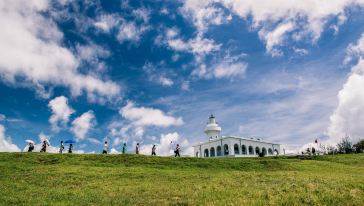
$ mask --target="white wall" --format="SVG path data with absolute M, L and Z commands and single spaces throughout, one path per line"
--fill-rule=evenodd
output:
M 215 151 L 215 158 L 217 155 L 217 147 L 221 145 L 221 150 L 222 156 L 226 156 L 224 154 L 224 145 L 227 144 L 229 149 L 229 156 L 244 157 L 254 157 L 258 156 L 255 151 L 257 146 L 259 149 L 261 153 L 263 148 L 267 149 L 266 150 L 266 156 L 270 156 L 275 155 L 274 150 L 280 151 L 280 146 L 276 144 L 269 143 L 258 141 L 249 140 L 232 137 L 228 137 L 226 138 L 222 138 L 204 143 L 200 145 L 194 146 L 194 152 L 195 156 L 197 151 L 198 153 L 200 158 L 206 156 L 204 155 L 205 149 L 208 149 L 208 155 L 210 158 L 211 154 L 211 148 L 213 147 Z M 238 154 L 235 154 L 234 147 L 235 144 L 237 144 L 239 148 L 239 150 Z M 246 154 L 242 154 L 242 150 L 241 146 L 243 145 L 247 146 L 246 147 Z M 253 146 L 253 152 L 254 152 L 251 156 L 249 153 L 249 146 Z M 269 149 L 272 149 L 273 154 L 269 154 Z

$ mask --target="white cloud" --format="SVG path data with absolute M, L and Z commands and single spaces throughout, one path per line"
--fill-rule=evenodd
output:
M 274 30 L 270 31 L 260 30 L 259 34 L 260 38 L 264 40 L 266 43 L 266 48 L 267 52 L 271 54 L 273 56 L 281 56 L 282 54 L 282 52 L 274 47 L 278 46 L 276 45 L 281 45 L 284 39 L 284 35 L 291 31 L 295 28 L 295 25 L 291 22 L 285 22 L 287 23 L 282 23 L 277 26 Z
M 248 66 L 248 64 L 241 60 L 239 56 L 235 56 L 233 57 L 229 55 L 227 55 L 221 60 L 209 67 L 204 64 L 200 64 L 192 73 L 192 74 L 201 78 L 208 79 L 214 78 L 218 79 L 225 78 L 231 78 L 238 77 L 242 78 L 245 74 Z
M 181 85 L 181 89 L 185 91 L 188 91 L 190 88 L 190 82 L 188 81 L 183 81 Z
M 117 38 L 121 43 L 125 41 L 139 42 L 139 41 L 144 33 L 149 29 L 149 27 L 145 25 L 138 25 L 134 22 L 128 22 L 124 21 L 119 27 L 119 31 L 117 35 Z
M 6 118 L 7 117 L 3 114 L 0 114 L 0 121 L 4 121 Z
M 193 23 L 200 33 L 204 33 L 207 29 L 209 25 L 217 25 L 228 22 L 231 18 L 222 7 L 226 8 L 232 13 L 245 20 L 251 18 L 253 30 L 258 30 L 260 34 L 260 38 L 266 43 L 267 51 L 274 56 L 282 53 L 278 46 L 287 44 L 283 37 L 289 37 L 296 40 L 310 39 L 313 43 L 319 39 L 324 28 L 331 19 L 338 18 L 332 24 L 338 31 L 338 26 L 342 25 L 346 20 L 346 16 L 345 9 L 354 5 L 364 6 L 364 1 L 360 0 L 339 0 L 325 1 L 309 0 L 305 1 L 293 0 L 278 0 L 274 1 L 268 0 L 259 1 L 249 0 L 210 0 L 202 1 L 186 0 L 182 8 L 182 13 L 187 19 L 191 19 Z
M 167 77 L 166 76 L 166 75 L 162 70 L 160 67 L 165 67 L 164 62 L 162 62 L 157 65 L 153 65 L 152 63 L 148 62 L 143 66 L 143 69 L 146 74 L 151 82 L 160 84 L 161 85 L 165 87 L 170 87 L 174 84 L 173 80 Z
M 27 1 L 13 0 L 0 1 L 0 27 L 4 29 L 0 29 L 0 74 L 3 80 L 11 84 L 28 86 L 33 85 L 32 87 L 45 97 L 49 97 L 49 92 L 44 91 L 46 86 L 63 86 L 69 88 L 73 96 L 78 96 L 85 92 L 89 97 L 97 97 L 109 99 L 120 95 L 121 88 L 115 82 L 99 79 L 101 78 L 90 74 L 80 73 L 78 70 L 79 62 L 73 53 L 68 49 L 62 46 L 62 41 L 63 35 L 51 18 L 44 18 L 41 13 L 48 11 L 50 4 L 45 0 L 36 1 L 32 0 Z M 22 77 L 20 82 L 18 77 Z
M 87 138 L 87 140 L 93 144 L 101 144 L 103 143 L 99 140 L 95 138 Z
M 104 14 L 106 15 L 102 15 L 97 18 L 96 22 L 94 22 L 94 26 L 97 28 L 101 31 L 107 33 L 114 28 L 119 24 L 119 19 L 120 17 L 116 15 L 108 14 Z
M 166 77 L 161 76 L 160 78 L 159 76 L 159 82 L 164 86 L 168 86 L 168 87 L 173 85 L 173 80 L 170 79 Z
M 4 126 L 0 124 L 0 152 L 18 152 L 22 151 L 18 148 L 18 146 L 12 143 L 10 137 L 6 137 L 5 132 L 5 128 Z
M 350 44 L 348 47 L 346 52 L 347 54 L 344 60 L 344 63 L 347 64 L 351 62 L 353 60 L 358 57 L 362 57 L 364 54 L 364 32 L 361 36 L 361 38 L 354 44 Z
M 179 36 L 179 31 L 174 28 L 170 28 L 172 29 L 167 29 L 166 34 L 165 44 L 170 48 L 176 51 L 183 52 L 187 52 L 192 53 L 196 55 L 205 55 L 211 53 L 211 52 L 219 50 L 221 46 L 220 44 L 216 44 L 213 40 L 205 38 L 201 35 L 198 35 L 194 38 L 187 41 L 182 40 Z
M 126 119 L 132 122 L 133 125 L 140 126 L 154 126 L 163 127 L 174 126 L 178 126 L 183 124 L 183 121 L 181 117 L 174 117 L 166 114 L 162 111 L 158 109 L 142 107 L 136 107 L 133 102 L 129 101 L 126 106 L 122 107 L 119 111 L 120 114 Z
M 162 133 L 159 142 L 155 143 L 154 144 L 156 144 L 156 152 L 158 156 L 169 156 L 174 155 L 174 150 L 176 146 L 176 144 L 179 144 L 181 148 L 181 154 L 184 155 L 193 155 L 193 149 L 191 145 L 187 139 L 179 136 L 180 135 L 176 132 L 173 133 L 163 134 Z M 140 150 L 141 154 L 150 155 L 151 153 L 152 148 L 153 144 L 149 144 L 145 145 L 141 145 L 141 146 Z
M 89 131 L 89 130 L 93 128 L 93 127 L 96 123 L 95 116 L 92 110 L 89 111 L 84 113 L 73 121 L 71 130 L 75 135 L 77 140 L 81 140 L 85 139 L 86 135 Z
M 110 153 L 111 154 L 119 154 L 121 153 L 114 148 L 111 148 Z
M 52 126 L 52 130 L 57 131 L 59 131 L 60 127 L 65 127 L 69 121 L 69 117 L 75 112 L 68 104 L 68 100 L 65 96 L 60 96 L 53 99 L 49 102 L 48 107 L 52 110 L 52 114 L 50 118 L 49 117 L 49 121 Z
M 363 91 L 364 85 L 364 60 L 360 58 L 357 64 L 352 68 L 352 72 L 338 94 L 338 103 L 337 107 L 333 113 L 330 118 L 330 124 L 328 128 L 328 134 L 330 137 L 330 142 L 338 143 L 342 138 L 346 136 L 350 136 L 352 140 L 357 141 L 363 138 L 364 130 L 363 121 L 364 123 L 364 95 Z

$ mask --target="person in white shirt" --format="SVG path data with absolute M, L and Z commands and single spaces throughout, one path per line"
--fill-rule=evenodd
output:
M 103 149 L 103 154 L 107 154 L 108 152 L 108 146 L 107 141 L 105 141 Z
M 139 154 L 139 143 L 137 143 L 136 148 L 136 154 Z
M 62 154 L 65 147 L 64 146 L 63 141 L 61 141 L 61 143 L 59 153 L 61 153 Z

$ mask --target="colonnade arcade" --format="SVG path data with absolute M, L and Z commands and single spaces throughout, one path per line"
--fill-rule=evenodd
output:
M 236 155 L 260 155 L 258 154 L 262 153 L 265 155 L 274 155 L 272 154 L 278 155 L 279 153 L 277 149 L 275 149 L 263 147 L 256 146 L 255 148 L 252 146 L 242 145 L 240 148 L 238 144 L 234 144 L 234 147 L 232 148 L 234 152 L 233 154 Z M 229 148 L 228 144 L 224 144 L 222 149 L 220 145 L 219 144 L 216 148 L 214 147 L 209 148 L 211 149 L 206 148 L 203 152 L 204 157 L 208 157 L 225 156 L 229 155 Z

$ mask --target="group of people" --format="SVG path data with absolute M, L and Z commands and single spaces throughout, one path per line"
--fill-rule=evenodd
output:
M 49 141 L 44 140 L 42 144 L 42 146 L 40 152 L 46 152 L 48 147 L 50 146 L 48 142 Z M 107 154 L 109 150 L 108 142 L 106 141 L 105 140 L 102 154 Z M 175 149 L 174 150 L 175 157 L 180 157 L 180 148 L 179 144 L 177 144 Z M 65 148 L 63 140 L 62 142 L 61 140 L 59 152 L 60 153 L 62 154 Z M 34 143 L 30 142 L 29 143 L 28 152 L 32 152 L 34 149 Z M 156 156 L 156 147 L 155 143 L 152 147 L 151 155 L 154 156 Z M 128 153 L 127 152 L 127 147 L 126 143 L 124 143 L 122 149 L 122 154 Z M 138 143 L 136 144 L 135 153 L 138 154 L 139 154 L 140 150 L 140 144 Z M 74 145 L 70 144 L 68 149 L 68 153 L 72 153 L 73 147 L 73 146 Z
M 44 140 L 42 143 L 42 146 L 40 152 L 45 152 L 47 151 L 47 147 L 49 147 L 50 146 L 48 142 L 49 141 Z M 33 151 L 35 148 L 34 143 L 30 142 L 28 144 L 28 152 L 33 152 Z M 65 142 L 61 141 L 59 152 L 59 153 L 63 153 L 63 152 L 65 148 L 64 143 Z M 70 144 L 68 149 L 68 153 L 72 153 L 73 149 L 73 145 L 71 144 Z
M 102 154 L 107 154 L 109 149 L 108 144 L 107 140 L 106 142 L 105 140 Z M 175 150 L 174 149 L 175 157 L 180 157 L 180 148 L 179 144 L 177 144 Z M 135 154 L 139 154 L 140 152 L 140 145 L 141 144 L 137 143 L 135 149 Z M 156 156 L 156 147 L 155 143 L 152 147 L 151 155 L 154 156 Z M 125 154 L 127 151 L 127 147 L 126 143 L 124 143 L 122 149 L 122 154 Z

